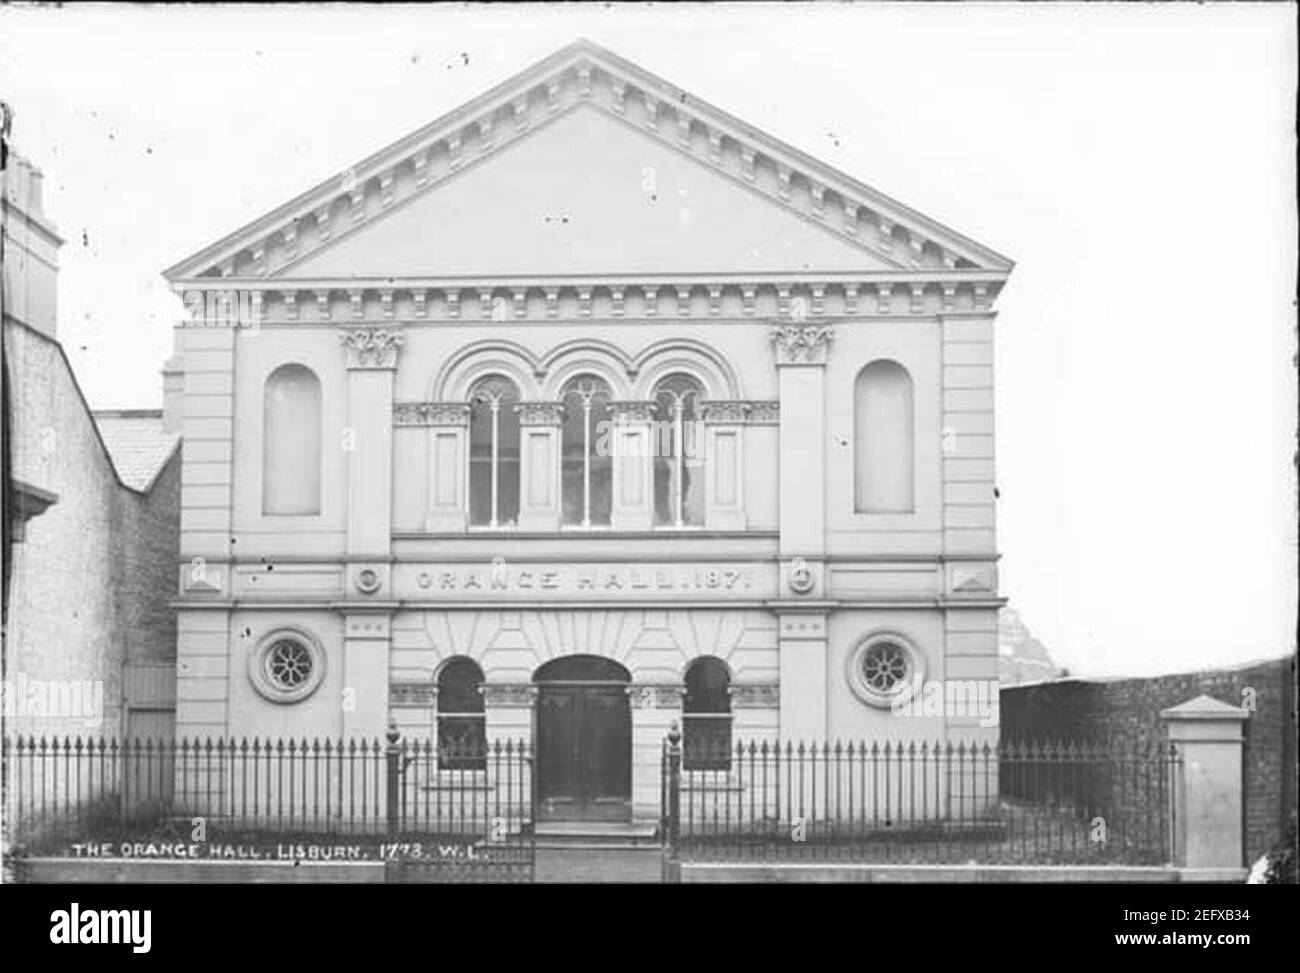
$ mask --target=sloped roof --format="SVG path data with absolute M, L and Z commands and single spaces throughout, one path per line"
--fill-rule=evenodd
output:
M 179 439 L 177 433 L 164 431 L 161 410 L 106 410 L 93 412 L 95 422 L 119 477 L 125 485 L 142 492 L 148 490 L 176 447 Z

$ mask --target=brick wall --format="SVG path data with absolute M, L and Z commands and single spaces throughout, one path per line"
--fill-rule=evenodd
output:
M 5 733 L 115 735 L 122 731 L 124 695 L 123 666 L 129 660 L 154 660 L 174 657 L 175 621 L 168 604 L 175 591 L 179 498 L 179 459 L 174 455 L 146 494 L 132 490 L 120 483 L 62 349 L 56 342 L 10 319 L 3 328 L 10 402 L 14 478 L 57 495 L 56 503 L 26 522 L 22 540 L 12 546 L 5 639 L 5 676 L 11 680 L 21 673 L 28 679 L 103 681 L 103 726 L 88 728 L 83 720 L 31 716 L 5 719 Z
M 127 659 L 132 662 L 174 661 L 176 646 L 176 617 L 169 603 L 175 594 L 179 541 L 180 449 L 173 453 L 157 476 L 148 493 L 128 496 L 128 515 L 124 521 L 120 539 L 124 543 L 122 571 L 118 579 L 118 591 L 127 639 Z
M 1048 683 L 1003 688 L 1000 696 L 1003 739 L 1062 739 L 1123 740 L 1145 745 L 1164 742 L 1166 730 L 1159 712 L 1203 694 L 1234 705 L 1244 702 L 1243 690 L 1254 689 L 1254 710 L 1245 726 L 1244 764 L 1247 861 L 1251 861 L 1278 844 L 1296 823 L 1296 675 L 1294 656 L 1241 667 L 1135 679 L 1101 680 L 1066 679 Z

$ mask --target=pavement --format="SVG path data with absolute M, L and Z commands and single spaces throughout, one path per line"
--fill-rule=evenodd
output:
M 572 849 L 536 848 L 535 881 L 539 883 L 659 883 L 661 879 L 661 850 L 656 846 L 648 848 L 626 849 Z

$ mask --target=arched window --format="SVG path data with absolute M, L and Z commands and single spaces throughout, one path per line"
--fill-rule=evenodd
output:
M 266 380 L 264 392 L 263 435 L 263 513 L 277 515 L 308 515 L 320 513 L 322 430 L 320 384 L 314 373 L 303 365 L 289 364 L 277 368 Z
M 914 415 L 912 379 L 906 369 L 895 361 L 879 360 L 866 365 L 858 375 L 855 387 L 855 511 L 861 513 L 905 513 L 914 510 Z
M 603 381 L 593 376 L 578 376 L 567 383 L 562 394 L 564 413 L 562 432 L 562 511 L 564 524 L 587 527 L 610 525 L 612 504 L 612 456 L 600 454 L 597 445 L 611 418 L 609 388 Z
M 437 683 L 437 741 L 440 767 L 444 769 L 479 770 L 486 769 L 486 747 L 484 701 L 481 687 L 484 680 L 481 668 L 471 658 L 455 657 L 446 662 L 439 673 Z
M 479 380 L 472 389 L 469 437 L 470 449 L 470 525 L 495 527 L 514 524 L 518 519 L 520 475 L 520 419 L 515 407 L 519 400 L 517 387 L 509 379 L 494 375 Z
M 700 384 L 688 375 L 674 374 L 661 381 L 655 390 L 654 468 L 655 522 L 657 526 L 701 526 L 704 522 L 704 484 L 703 479 L 704 438 L 700 422 L 700 402 L 703 396 Z
M 683 704 L 683 768 L 689 770 L 728 770 L 731 765 L 731 724 L 730 673 L 725 663 L 716 657 L 702 656 L 691 662 L 686 671 Z

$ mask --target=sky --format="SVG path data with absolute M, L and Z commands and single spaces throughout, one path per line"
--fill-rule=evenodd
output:
M 1295 144 L 1296 6 L 1289 4 L 1135 5 L 979 4 L 676 5 L 199 7 L 0 8 L 0 96 L 15 109 L 13 144 L 45 172 L 45 209 L 67 241 L 61 255 L 59 335 L 92 407 L 158 407 L 176 311 L 159 271 L 583 35 L 737 116 L 1017 261 L 997 308 L 998 520 L 1002 591 L 1061 665 L 1084 675 L 1146 674 L 1235 664 L 1294 650 L 1296 614 Z

